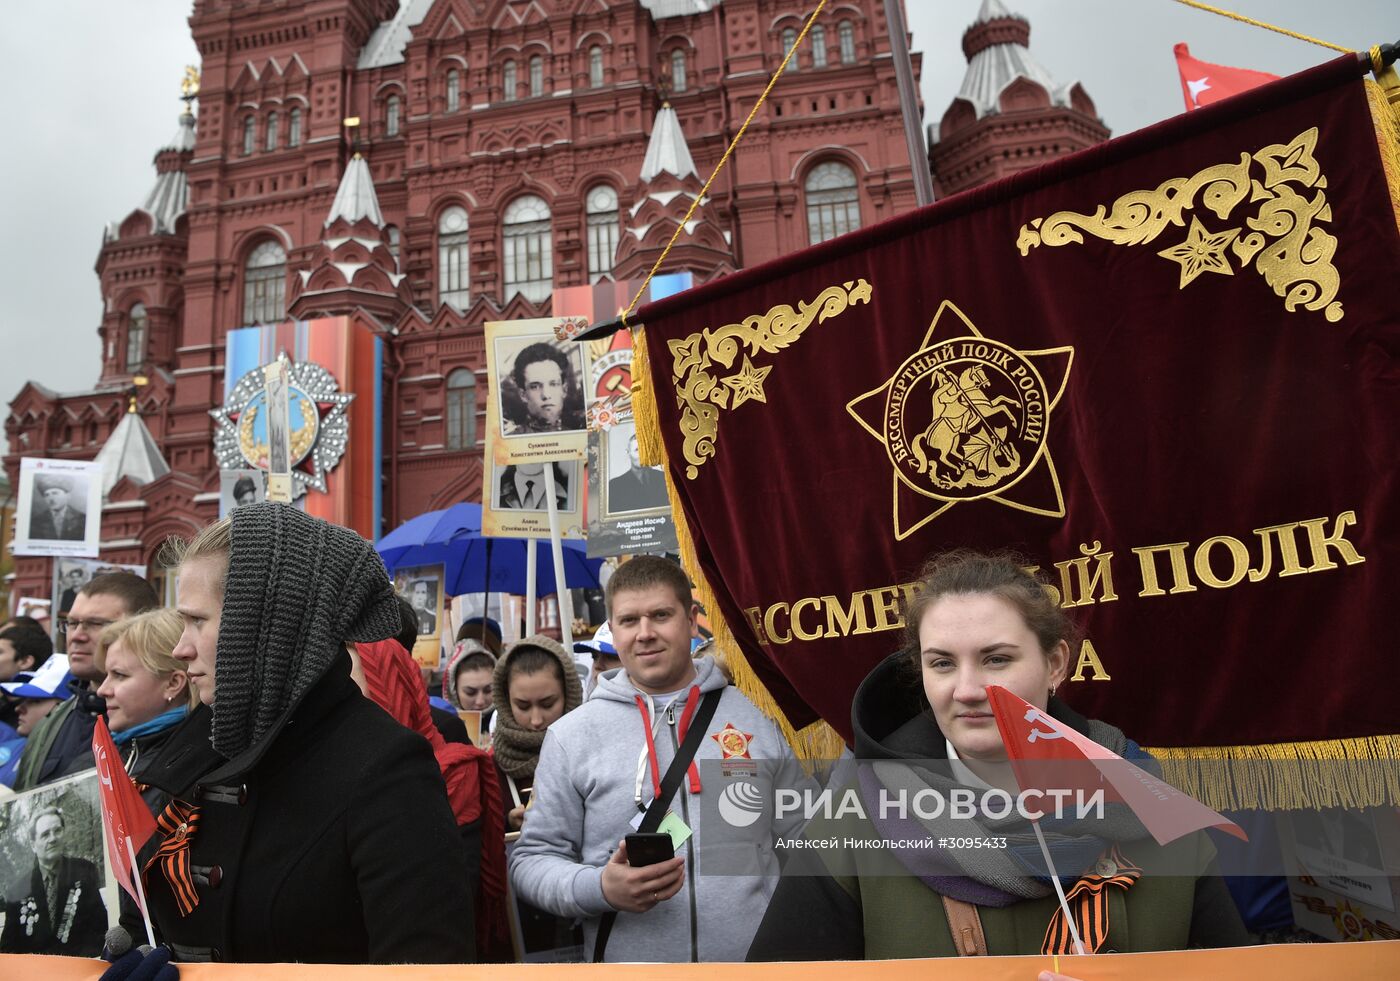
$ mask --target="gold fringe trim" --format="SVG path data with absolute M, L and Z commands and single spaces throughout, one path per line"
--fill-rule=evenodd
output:
M 1400 734 L 1335 740 L 1217 747 L 1167 748 L 1144 748 L 1162 764 L 1163 777 L 1174 786 L 1217 810 L 1283 810 L 1331 807 L 1360 808 L 1400 805 Z
M 1400 78 L 1394 66 L 1390 66 L 1380 77 L 1379 84 L 1368 79 L 1364 83 L 1376 132 L 1380 158 L 1389 189 L 1392 208 L 1400 230 Z
M 643 464 L 664 467 L 669 500 L 683 566 L 695 584 L 697 600 L 705 607 L 714 637 L 716 658 L 737 688 L 775 723 L 798 757 L 810 771 L 815 763 L 837 759 L 845 747 L 844 740 L 823 720 L 796 731 L 743 654 L 729 626 L 722 615 L 714 591 L 703 574 L 698 558 L 694 537 L 679 501 L 672 479 L 660 426 L 655 388 L 651 383 L 650 354 L 644 329 L 639 326 L 633 330 L 632 401 L 640 457 Z

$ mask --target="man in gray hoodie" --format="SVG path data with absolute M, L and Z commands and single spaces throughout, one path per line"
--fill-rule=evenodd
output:
M 607 584 L 609 622 L 623 668 L 603 675 L 589 701 L 548 728 L 536 773 L 532 803 L 510 862 L 511 885 L 524 900 L 558 915 L 584 919 L 586 951 L 592 954 L 601 916 L 619 913 L 606 948 L 607 961 L 742 961 L 776 885 L 775 837 L 793 837 L 800 831 L 800 815 L 774 820 L 772 789 L 813 787 L 774 724 L 728 681 L 710 658 L 691 660 L 691 639 L 699 635 L 689 581 L 677 564 L 644 555 L 622 565 Z M 624 840 L 651 802 L 685 734 L 684 727 L 703 693 L 721 689 L 721 699 L 692 766 L 673 798 L 662 829 L 681 839 L 672 860 L 635 869 L 628 864 Z M 754 809 L 740 814 L 732 802 Z M 716 808 L 722 794 L 732 805 Z

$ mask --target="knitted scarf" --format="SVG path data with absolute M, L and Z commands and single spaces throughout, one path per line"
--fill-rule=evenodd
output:
M 341 652 L 345 641 L 368 642 L 394 636 L 399 629 L 398 602 L 382 562 L 372 545 L 353 531 L 310 516 L 287 504 L 262 501 L 232 510 L 232 542 L 219 628 L 212 740 L 214 749 L 231 761 L 259 745 L 280 726 Z
M 546 651 L 559 661 L 564 679 L 565 713 L 577 708 L 583 700 L 582 688 L 573 660 L 557 641 L 542 635 L 532 635 L 510 646 L 497 663 L 493 677 L 493 698 L 496 711 L 496 722 L 493 737 L 493 751 L 498 768 L 516 780 L 532 779 L 546 731 L 533 731 L 521 725 L 514 716 L 508 693 L 510 663 L 514 654 L 523 649 L 532 647 Z

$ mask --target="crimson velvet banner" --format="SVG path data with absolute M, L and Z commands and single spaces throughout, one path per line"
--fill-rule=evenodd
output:
M 1118 725 L 1146 746 L 1232 753 L 1272 743 L 1303 755 L 1373 754 L 1400 730 L 1394 700 L 1395 595 L 1400 578 L 1400 502 L 1395 489 L 1400 399 L 1400 234 L 1382 157 L 1396 151 L 1383 93 L 1351 56 L 1040 168 L 648 306 L 638 313 L 650 409 L 701 572 L 743 657 L 739 680 L 755 691 L 750 669 L 795 730 L 821 718 L 849 737 L 852 692 L 873 664 L 903 645 L 901 607 L 926 557 L 951 546 L 1016 550 L 1044 572 L 1083 630 L 1063 693 L 1078 710 Z

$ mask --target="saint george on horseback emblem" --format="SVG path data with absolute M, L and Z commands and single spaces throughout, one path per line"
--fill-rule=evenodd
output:
M 903 540 L 951 507 L 981 500 L 1048 517 L 1064 517 L 1064 501 L 1047 443 L 1051 417 L 1065 392 L 1073 358 L 1072 347 L 1025 350 L 983 335 L 953 302 L 943 300 L 918 349 L 881 385 L 850 400 L 846 409 L 861 427 L 883 445 L 893 470 L 893 522 L 896 540 Z

